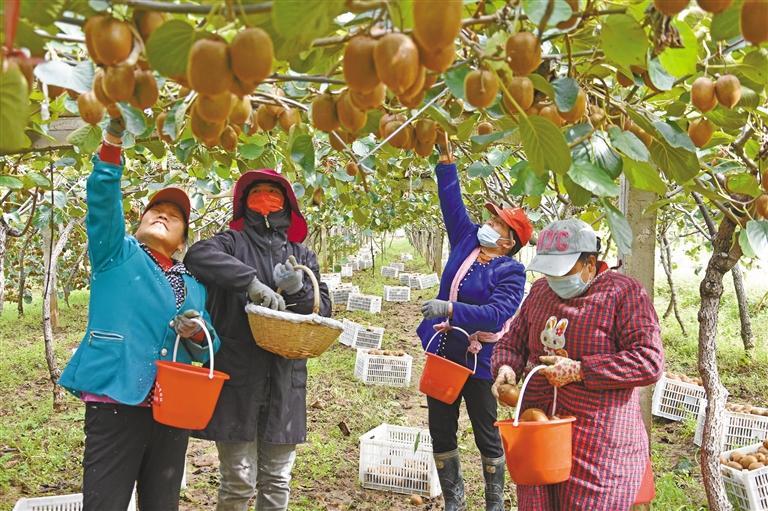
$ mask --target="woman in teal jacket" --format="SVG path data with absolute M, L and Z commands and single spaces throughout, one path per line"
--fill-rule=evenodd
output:
M 98 156 L 93 157 L 94 169 L 87 181 L 87 228 L 89 257 L 92 271 L 88 324 L 84 337 L 58 382 L 85 402 L 85 440 L 83 490 L 85 511 L 126 510 L 136 483 L 140 509 L 177 510 L 189 432 L 160 424 L 152 420 L 151 391 L 155 380 L 157 360 L 171 360 L 177 334 L 183 339 L 178 350 L 177 362 L 207 362 L 209 351 L 205 334 L 194 318 L 202 318 L 210 326 L 210 318 L 205 310 L 206 290 L 172 255 L 185 246 L 191 204 L 185 192 L 177 188 L 164 188 L 151 198 L 134 236 L 126 235 L 120 186 L 123 168 L 119 151 L 124 124 L 121 118 L 112 120 Z M 218 336 L 208 326 L 216 350 L 219 345 Z

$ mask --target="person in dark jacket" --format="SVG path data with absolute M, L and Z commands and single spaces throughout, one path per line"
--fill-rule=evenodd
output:
M 502 335 L 522 300 L 525 283 L 525 273 L 523 265 L 510 257 L 529 241 L 533 231 L 530 221 L 521 208 L 502 208 L 490 202 L 485 205 L 492 217 L 481 226 L 471 221 L 463 202 L 456 168 L 447 141 L 436 169 L 440 204 L 451 249 L 442 277 L 437 298 L 424 303 L 422 307 L 424 318 L 417 331 L 425 349 L 436 332 L 441 332 L 428 349 L 456 363 L 473 368 L 473 353 L 477 358 L 477 370 L 468 379 L 455 402 L 448 404 L 428 396 L 429 425 L 435 461 L 447 511 L 465 511 L 466 503 L 457 440 L 458 421 L 461 401 L 465 401 L 477 446 L 481 454 L 485 484 L 485 508 L 489 511 L 503 511 L 505 459 L 498 430 L 494 425 L 497 417 L 497 405 L 491 391 L 490 361 L 494 344 Z M 470 339 L 456 330 L 450 330 L 453 326 L 462 328 L 470 335 Z
M 216 358 L 216 367 L 230 375 L 231 379 L 225 383 L 213 417 L 207 428 L 194 436 L 216 441 L 220 461 L 221 483 L 216 510 L 221 511 L 246 511 L 249 499 L 256 493 L 256 510 L 287 510 L 290 492 L 289 486 L 296 445 L 306 440 L 306 360 L 289 360 L 264 350 L 255 343 L 245 311 L 247 300 L 273 309 L 305 314 L 313 312 L 314 292 L 311 280 L 292 267 L 288 259 L 293 255 L 300 264 L 309 267 L 320 281 L 319 267 L 314 252 L 301 243 L 307 236 L 307 227 L 290 184 L 283 176 L 272 170 L 264 169 L 243 174 L 237 182 L 233 194 L 233 219 L 228 230 L 193 245 L 187 253 L 185 264 L 209 289 L 208 305 L 212 320 L 222 339 L 221 351 Z M 320 283 L 320 315 L 330 316 L 331 306 L 327 285 Z
M 92 270 L 87 329 L 82 341 L 60 377 L 59 384 L 85 402 L 85 447 L 83 459 L 83 510 L 88 511 L 123 511 L 128 507 L 135 484 L 138 491 L 138 504 L 141 509 L 173 511 L 178 508 L 189 431 L 160 424 L 153 419 L 151 391 L 156 377 L 156 360 L 171 360 L 177 335 L 181 338 L 177 362 L 207 361 L 209 357 L 207 340 L 197 319 L 210 323 L 205 307 L 206 289 L 192 277 L 182 263 L 171 258 L 186 242 L 191 203 L 183 190 L 173 187 L 164 188 L 151 197 L 135 235 L 126 234 L 121 183 L 123 168 L 121 156 L 122 117 L 111 120 L 99 153 L 93 157 L 93 170 L 87 181 L 87 209 L 86 224 L 89 258 Z M 209 327 L 214 351 L 220 345 L 215 332 Z

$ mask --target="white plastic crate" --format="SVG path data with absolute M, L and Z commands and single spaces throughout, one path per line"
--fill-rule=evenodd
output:
M 390 264 L 390 266 L 399 270 L 400 271 L 404 271 L 405 269 L 405 264 L 400 262 L 394 262 Z
M 768 438 L 768 417 L 747 413 L 739 413 L 726 411 L 724 417 L 725 421 L 721 449 L 735 449 L 743 447 Z M 698 416 L 694 440 L 695 445 L 701 446 L 702 442 L 707 402 L 703 399 L 700 406 Z
M 413 259 L 413 255 L 409 253 L 404 253 L 400 255 L 401 261 L 407 262 L 408 261 L 412 261 Z
M 341 285 L 341 281 L 342 277 L 341 273 L 321 273 L 321 281 L 326 283 L 329 289 L 332 289 Z
M 365 259 L 367 260 L 362 260 L 358 261 L 358 269 L 363 270 L 372 268 L 373 264 L 372 260 L 369 260 Z
M 410 287 L 410 278 L 412 274 L 408 273 L 400 272 L 398 277 L 400 282 L 400 285 Z
M 341 277 L 352 277 L 355 269 L 354 265 L 349 263 L 341 266 Z
M 418 289 L 419 281 L 419 277 L 423 276 L 424 275 L 420 273 L 410 273 L 409 276 L 409 280 L 408 285 L 413 289 Z
M 357 293 L 354 293 L 349 295 L 347 302 L 347 310 L 352 311 L 362 311 L 372 313 L 377 313 L 381 312 L 382 298 L 378 296 L 369 295 L 365 295 Z
M 382 266 L 381 269 L 381 275 L 384 277 L 391 278 L 395 278 L 395 279 L 399 278 L 399 269 L 389 266 Z
M 385 329 L 382 327 L 367 327 L 358 323 L 346 319 L 342 321 L 344 329 L 339 339 L 341 343 L 354 348 L 380 349 Z
M 66 495 L 29 498 L 23 498 L 17 501 L 12 511 L 81 511 L 83 508 L 83 494 L 80 493 Z M 134 491 L 126 511 L 136 511 L 136 492 Z
M 730 501 L 737 511 L 768 511 L 768 466 L 755 470 L 737 470 L 721 464 L 721 475 Z M 729 458 L 733 452 L 752 453 L 764 444 L 760 443 L 749 446 L 724 452 L 720 455 Z
M 425 275 L 419 275 L 414 278 L 413 275 L 411 278 L 410 287 L 416 289 L 420 290 L 435 287 L 439 285 L 439 279 L 436 273 Z
M 382 424 L 360 437 L 359 479 L 364 488 L 374 489 L 406 494 L 416 494 L 433 498 L 441 493 L 437 472 L 432 455 L 432 441 L 427 429 Z
M 699 412 L 699 400 L 706 397 L 705 390 L 703 387 L 693 384 L 671 379 L 664 374 L 656 385 L 652 400 L 652 414 L 661 417 L 677 421 L 681 421 L 689 417 L 693 418 L 697 416 Z
M 406 302 L 410 301 L 411 288 L 403 286 L 384 286 L 384 300 L 388 302 Z
M 342 284 L 335 288 L 330 290 L 330 297 L 333 304 L 346 304 L 350 295 L 353 294 L 359 294 L 360 291 L 358 286 L 350 284 Z
M 380 350 L 374 350 L 358 349 L 356 358 L 354 376 L 366 384 L 372 384 L 399 387 L 406 387 L 410 385 L 413 359 L 410 355 L 402 353 L 398 355 L 394 355 L 372 354 L 371 351 L 382 351 Z

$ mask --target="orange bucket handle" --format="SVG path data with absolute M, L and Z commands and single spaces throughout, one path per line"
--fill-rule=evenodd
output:
M 202 329 L 205 335 L 207 341 L 209 352 L 209 359 L 210 365 L 208 378 L 212 381 L 214 374 L 214 355 L 212 339 L 204 321 L 198 318 L 189 318 L 194 322 L 198 324 Z M 174 345 L 172 361 L 176 362 L 178 348 L 181 337 L 178 333 Z
M 522 407 L 523 398 L 528 384 L 533 375 L 538 371 L 547 367 L 546 365 L 540 365 L 533 368 L 528 374 L 525 379 L 521 389 L 514 417 L 514 426 L 519 426 L 519 417 Z M 557 387 L 553 387 L 554 391 L 554 396 L 550 416 L 555 415 L 557 400 Z
M 430 339 L 427 344 L 425 348 L 425 352 L 429 352 L 429 348 L 432 342 L 436 339 L 439 334 L 446 332 L 450 330 L 458 330 L 466 336 L 469 342 L 470 336 L 467 331 L 458 326 L 448 325 L 447 328 L 436 331 L 434 335 Z M 477 366 L 477 354 L 473 352 L 474 358 L 474 366 L 471 374 L 475 374 Z

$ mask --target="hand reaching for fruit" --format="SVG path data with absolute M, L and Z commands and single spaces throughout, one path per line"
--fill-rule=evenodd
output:
M 576 382 L 583 381 L 581 362 L 564 357 L 558 356 L 542 356 L 538 358 L 542 363 L 551 366 L 541 370 L 541 373 L 546 377 L 550 384 L 556 387 L 561 387 L 568 384 Z
M 453 156 L 452 151 L 451 145 L 446 132 L 443 132 L 443 140 L 439 141 L 438 145 L 440 152 L 439 163 L 452 163 L 455 161 Z

